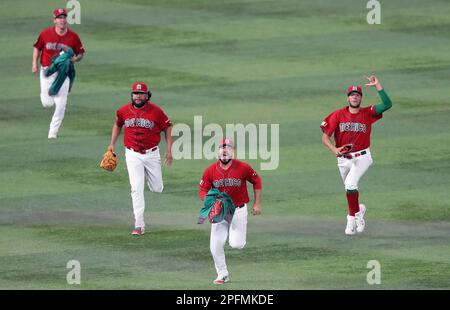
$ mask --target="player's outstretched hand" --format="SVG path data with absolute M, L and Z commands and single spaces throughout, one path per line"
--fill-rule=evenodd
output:
M 383 88 L 379 80 L 375 75 L 370 75 L 372 76 L 364 76 L 365 79 L 369 81 L 369 83 L 366 83 L 365 86 L 368 87 L 375 87 L 377 91 L 381 91 Z
M 261 208 L 259 204 L 254 204 L 254 205 L 251 212 L 252 212 L 253 215 L 260 215 L 261 213 Z
M 173 158 L 171 153 L 166 153 L 164 159 L 164 164 L 167 165 L 171 165 L 173 161 Z
M 364 78 L 370 82 L 365 84 L 366 87 L 371 87 L 375 86 L 380 83 L 379 82 L 378 78 L 375 75 L 367 76 L 365 74 Z

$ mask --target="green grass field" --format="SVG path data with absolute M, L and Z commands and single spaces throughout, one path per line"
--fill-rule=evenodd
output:
M 139 79 L 149 83 L 153 92 L 153 102 L 163 107 L 175 123 L 193 124 L 194 115 L 202 115 L 204 123 L 280 124 L 280 165 L 275 171 L 260 171 L 263 181 L 263 216 L 249 218 L 247 247 L 241 251 L 225 248 L 232 282 L 218 289 L 450 289 L 450 7 L 447 0 L 406 0 L 382 1 L 382 25 L 367 25 L 367 1 L 289 0 L 117 0 L 81 1 L 81 24 L 72 27 L 80 36 L 88 53 L 77 67 L 77 77 L 58 140 L 47 140 L 48 125 L 53 111 L 44 109 L 39 100 L 39 78 L 31 73 L 32 46 L 42 28 L 51 26 L 51 10 L 66 4 L 63 0 L 31 1 L 2 0 L 0 15 L 0 289 L 212 289 L 215 272 L 209 249 L 209 224 L 196 225 L 200 203 L 196 185 L 209 160 L 180 160 L 164 170 L 165 191 L 158 195 L 146 191 L 148 234 L 139 239 L 130 236 L 133 220 L 122 138 L 118 142 L 119 167 L 112 175 L 97 167 L 109 140 L 116 109 L 128 101 L 132 82 Z M 352 83 L 363 84 L 363 74 L 376 73 L 393 101 L 393 107 L 373 128 L 371 147 L 374 163 L 360 184 L 360 199 L 368 206 L 366 232 L 361 236 L 345 237 L 346 200 L 334 157 L 321 145 L 319 125 L 324 117 L 347 102 L 343 90 Z M 78 260 L 81 264 L 81 285 L 67 285 L 67 261 Z M 381 285 L 367 284 L 368 260 L 378 260 L 381 265 Z M 375 89 L 367 91 L 362 105 L 379 102 Z M 259 159 L 248 161 L 259 170 Z

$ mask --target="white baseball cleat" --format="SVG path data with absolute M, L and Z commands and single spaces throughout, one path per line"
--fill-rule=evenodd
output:
M 131 234 L 134 235 L 144 235 L 145 233 L 145 228 L 143 227 L 137 227 L 133 229 Z
M 230 279 L 228 275 L 222 276 L 223 275 L 218 275 L 218 276 L 213 282 L 214 284 L 218 284 L 218 285 L 226 283 L 230 281 Z
M 355 216 L 347 215 L 347 223 L 345 231 L 346 236 L 347 235 L 355 235 L 356 231 L 356 223 Z
M 364 217 L 366 210 L 366 206 L 363 204 L 359 204 L 360 211 L 355 214 L 356 225 L 356 229 L 357 233 L 361 233 L 364 231 L 365 227 L 365 222 Z
M 48 135 L 48 139 L 56 139 L 57 138 L 57 134 L 52 132 L 49 132 Z

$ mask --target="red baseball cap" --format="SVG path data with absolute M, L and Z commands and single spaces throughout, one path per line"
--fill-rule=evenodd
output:
M 139 82 L 137 82 L 133 84 L 132 89 L 132 93 L 147 93 L 148 91 L 148 87 L 145 83 Z
M 220 148 L 228 146 L 232 148 L 234 147 L 234 141 L 232 139 L 226 138 L 222 138 L 220 142 L 219 147 Z
M 347 88 L 347 95 L 348 97 L 351 93 L 356 92 L 360 94 L 362 97 L 362 88 L 360 86 L 352 85 Z
M 61 15 L 63 15 L 67 16 L 67 10 L 63 8 L 58 8 L 54 10 L 53 13 L 53 17 L 56 18 Z

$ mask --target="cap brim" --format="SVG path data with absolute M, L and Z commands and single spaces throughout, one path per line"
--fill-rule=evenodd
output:
M 350 91 L 352 92 L 348 92 L 347 95 L 348 96 L 352 94 L 353 93 L 357 93 L 361 95 L 362 96 L 363 95 L 362 92 L 356 91 Z

